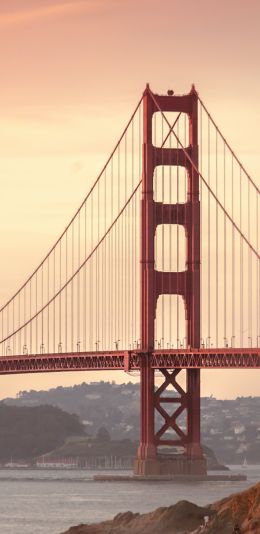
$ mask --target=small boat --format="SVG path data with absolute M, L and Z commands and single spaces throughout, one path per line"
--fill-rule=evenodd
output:
M 243 468 L 246 468 L 248 465 L 247 460 L 245 457 L 242 465 Z

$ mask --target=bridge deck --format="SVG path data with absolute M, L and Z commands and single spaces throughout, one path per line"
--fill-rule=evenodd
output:
M 143 353 L 140 349 L 133 351 L 82 352 L 72 353 L 55 353 L 23 355 L 11 355 L 0 357 L 0 374 L 16 374 L 42 372 L 51 372 L 103 370 L 119 370 L 128 371 L 140 369 L 140 365 Z M 205 369 L 249 369 L 260 368 L 260 348 L 226 348 L 224 349 L 214 349 L 156 350 L 151 353 L 151 364 L 154 369 L 196 368 Z

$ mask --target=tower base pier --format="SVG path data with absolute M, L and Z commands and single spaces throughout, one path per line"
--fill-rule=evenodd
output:
M 207 475 L 207 464 L 205 456 L 195 457 L 191 457 L 183 454 L 181 455 L 162 456 L 158 455 L 156 458 L 150 459 L 149 458 L 143 459 L 137 458 L 134 463 L 134 467 L 133 471 L 135 476 L 149 476 L 186 475 L 190 476 Z

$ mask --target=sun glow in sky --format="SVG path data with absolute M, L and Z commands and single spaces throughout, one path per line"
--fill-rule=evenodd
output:
M 260 185 L 260 162 L 259 139 L 260 109 L 259 100 L 260 88 L 259 59 L 260 5 L 258 0 L 220 0 L 214 3 L 204 0 L 182 2 L 174 0 L 92 0 L 2 0 L 0 4 L 0 39 L 1 75 L 0 94 L 1 110 L 0 133 L 0 255 L 0 305 L 5 302 L 37 265 L 56 239 L 81 202 L 114 145 L 148 81 L 155 92 L 162 93 L 171 87 L 178 93 L 187 93 L 194 82 L 199 93 L 256 183 Z M 257 372 L 228 371 L 202 372 L 202 394 L 229 397 L 240 395 L 259 395 L 259 377 Z M 63 374 L 0 377 L 0 397 L 14 394 L 22 389 L 36 389 L 102 378 L 99 373 L 67 373 Z M 124 374 L 103 373 L 102 379 L 129 380 Z

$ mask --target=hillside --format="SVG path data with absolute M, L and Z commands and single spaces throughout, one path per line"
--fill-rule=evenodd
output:
M 204 530 L 209 534 L 233 534 L 235 525 L 238 525 L 242 534 L 259 534 L 260 530 L 260 482 L 258 484 L 241 493 L 233 495 L 220 501 L 204 507 L 200 507 L 186 501 L 181 501 L 172 506 L 159 508 L 153 512 L 145 514 L 141 514 L 129 512 L 118 514 L 113 520 L 94 525 L 80 525 L 69 529 L 65 534 L 107 534 L 111 533 L 116 534 L 194 534 L 201 532 L 200 525 L 204 523 L 204 517 L 208 515 L 209 519 L 208 527 Z
M 60 408 L 72 414 L 77 414 L 85 429 L 88 434 L 95 436 L 100 427 L 107 427 L 113 440 L 127 439 L 137 441 L 139 437 L 139 412 L 140 396 L 139 385 L 130 382 L 126 384 L 120 384 L 105 382 L 88 383 L 70 387 L 62 387 L 54 388 L 48 391 L 22 391 L 16 399 L 5 399 L 5 403 L 10 406 L 38 406 L 44 404 L 49 404 Z M 246 457 L 248 463 L 260 463 L 260 397 L 240 397 L 234 400 L 219 400 L 211 397 L 201 399 L 201 417 L 202 443 L 213 450 L 221 463 L 232 464 L 241 464 Z M 180 424 L 185 426 L 185 411 L 179 419 Z
M 12 460 L 30 459 L 52 450 L 60 446 L 70 436 L 80 436 L 84 435 L 84 427 L 79 421 L 77 416 L 66 413 L 57 407 L 49 406 L 28 407 L 10 406 L 0 403 L 0 462 L 4 462 Z

